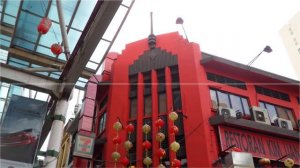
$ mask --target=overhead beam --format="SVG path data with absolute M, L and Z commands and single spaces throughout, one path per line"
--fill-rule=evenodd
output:
M 34 90 L 46 93 L 59 98 L 60 94 L 58 90 L 60 85 L 61 84 L 59 80 L 53 79 L 48 79 L 37 74 L 33 73 L 25 72 L 25 71 L 18 68 L 14 68 L 8 65 L 0 63 L 0 77 L 2 82 L 13 83 L 11 84 L 17 85 Z
M 105 32 L 111 21 L 118 9 L 121 4 L 122 0 L 116 0 L 114 1 L 98 1 L 90 19 L 89 20 L 75 48 L 70 59 L 69 59 L 63 72 L 61 77 L 63 82 L 70 84 L 66 85 L 63 90 L 63 96 L 68 98 L 75 84 L 79 77 L 80 72 L 84 69 L 94 51 Z
M 13 53 L 13 57 L 28 61 L 29 62 L 43 66 L 58 69 L 63 69 L 63 68 L 65 65 L 66 64 L 61 61 L 57 60 L 34 54 L 24 51 L 20 49 L 14 48 L 9 48 L 8 53 L 9 51 L 9 55 Z M 93 73 L 86 70 L 83 70 L 80 75 L 82 77 L 88 79 L 93 75 Z
M 8 36 L 12 36 L 13 32 L 14 32 L 14 28 L 6 26 L 7 25 L 1 24 L 0 29 L 1 34 L 3 34 Z

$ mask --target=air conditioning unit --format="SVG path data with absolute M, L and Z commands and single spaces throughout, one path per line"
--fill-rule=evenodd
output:
M 221 115 L 229 117 L 236 117 L 236 110 L 230 108 L 224 107 L 219 106 L 218 109 L 218 114 Z
M 251 114 L 252 118 L 255 122 L 271 125 L 270 119 L 268 113 L 267 109 L 262 108 L 260 107 L 252 106 L 251 109 Z
M 289 120 L 284 119 L 280 118 L 276 118 L 274 121 L 277 126 L 283 128 L 291 130 L 293 130 L 293 127 L 291 121 Z

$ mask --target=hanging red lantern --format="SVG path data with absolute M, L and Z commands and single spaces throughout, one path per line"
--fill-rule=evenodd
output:
M 143 148 L 147 149 L 148 151 L 151 147 L 151 142 L 150 142 L 147 140 L 142 143 Z
M 237 147 L 233 147 L 232 150 L 232 151 L 237 152 L 242 152 L 242 150 L 241 149 Z
M 121 162 L 124 167 L 127 167 L 128 166 L 130 162 L 128 158 L 126 156 L 122 158 Z
M 51 20 L 47 18 L 42 18 L 42 19 L 37 28 L 38 32 L 42 34 L 46 34 L 49 30 L 52 24 Z
M 171 126 L 169 130 L 170 132 L 170 134 L 178 134 L 179 130 L 177 126 L 173 125 L 174 126 Z
M 166 155 L 166 151 L 164 149 L 160 148 L 159 148 L 156 154 L 157 154 L 157 156 L 161 159 Z
M 117 137 L 113 138 L 113 143 L 116 144 L 120 144 L 121 142 L 121 138 L 119 136 L 115 136 Z
M 164 126 L 164 121 L 163 120 L 159 118 L 159 119 L 155 121 L 155 126 L 159 128 L 160 128 Z
M 58 55 L 62 53 L 62 48 L 60 44 L 52 44 L 51 48 L 51 52 L 56 55 Z
M 134 126 L 132 124 L 128 124 L 126 127 L 126 130 L 128 134 L 131 134 L 134 130 Z
M 181 161 L 177 159 L 174 159 L 172 162 L 172 167 L 176 168 L 180 168 L 181 166 Z

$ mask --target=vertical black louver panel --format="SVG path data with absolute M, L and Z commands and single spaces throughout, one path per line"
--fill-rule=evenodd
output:
M 132 132 L 129 136 L 128 134 L 128 140 L 130 140 L 132 142 L 133 146 L 128 152 L 128 155 L 130 156 L 128 156 L 131 163 L 131 165 L 135 165 L 136 161 L 136 144 L 137 146 L 136 142 L 137 128 L 137 123 L 135 119 L 134 121 L 127 122 L 129 123 L 127 124 L 131 123 L 134 127 L 134 129 L 133 134 Z

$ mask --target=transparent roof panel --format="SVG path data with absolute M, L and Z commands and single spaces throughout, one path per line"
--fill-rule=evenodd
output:
M 18 11 L 19 9 L 20 3 L 21 1 L 16 0 L 12 0 L 10 1 L 6 1 L 6 4 L 5 13 L 13 16 L 17 16 Z
M 76 13 L 75 17 L 73 21 L 72 26 L 73 27 L 82 31 L 84 28 L 88 20 L 88 19 L 92 12 L 93 11 L 88 9 L 93 9 L 95 7 L 97 0 L 82 0 L 80 3 Z
M 21 12 L 20 15 L 17 25 L 15 35 L 16 37 L 28 40 L 29 41 L 34 43 L 36 42 L 38 37 L 38 33 L 37 30 L 36 25 L 38 25 L 40 21 L 40 17 L 38 17 L 34 15 L 30 14 L 26 12 Z M 14 44 L 14 41 L 13 42 Z
M 49 3 L 53 1 L 48 1 L 40 0 L 32 1 L 28 0 L 30 1 L 23 1 L 22 9 L 27 12 L 29 12 L 40 16 L 43 17 L 45 16 L 47 8 Z
M 39 61 L 39 57 L 43 57 L 43 60 L 48 59 L 61 63 L 66 63 L 66 58 L 65 54 L 55 55 L 50 51 L 51 44 L 58 43 L 62 44 L 62 39 L 58 16 L 57 9 L 57 5 L 55 0 L 27 0 L 23 1 L 17 0 L 0 0 L 0 13 L 1 23 L 12 30 L 5 33 L 11 34 L 11 37 L 0 33 L 0 45 L 1 49 L 0 58 L 0 63 L 6 63 L 12 66 L 24 69 L 29 68 L 39 68 L 48 63 L 33 64 L 29 61 L 33 58 Z M 61 0 L 64 18 L 65 21 L 70 52 L 72 53 L 80 37 L 97 2 L 97 0 Z M 109 32 L 105 33 L 105 37 L 100 42 L 97 49 L 91 57 L 86 66 L 86 70 L 93 73 L 99 68 L 99 63 L 111 45 L 111 41 L 116 31 L 122 20 L 122 14 L 124 18 L 127 8 L 121 5 L 112 22 L 120 22 L 111 24 L 116 26 L 115 27 L 110 25 L 108 29 L 114 29 Z M 53 22 L 49 32 L 43 35 L 37 31 L 37 27 L 43 17 L 47 17 Z M 36 73 L 48 76 L 55 79 L 59 79 L 61 72 L 34 72 Z M 79 79 L 75 86 L 83 88 L 88 80 L 87 79 Z M 124 0 L 122 4 L 129 6 L 132 0 Z M 33 54 L 34 56 L 27 55 L 25 54 Z M 9 50 L 11 48 L 14 50 Z M 25 60 L 18 59 L 20 58 Z
M 70 51 L 73 51 L 76 45 L 78 40 L 79 40 L 80 37 L 82 32 L 74 30 L 75 29 L 70 29 L 68 35 L 69 43 L 69 47 Z
M 15 25 L 16 21 L 16 18 L 5 14 L 4 13 L 3 22 L 10 25 Z

